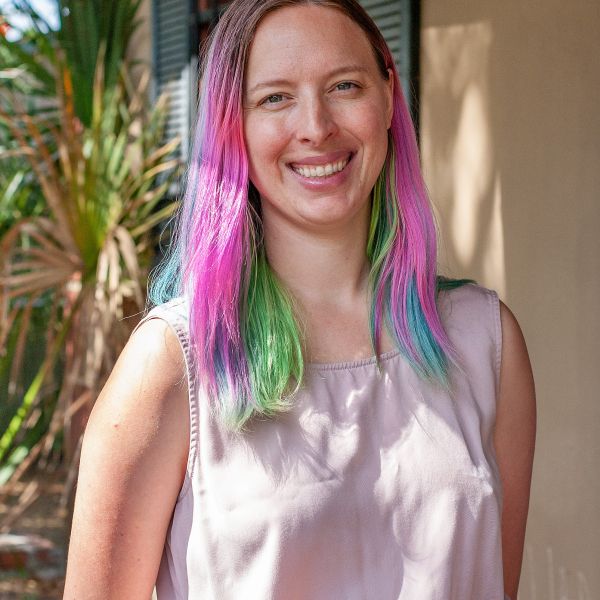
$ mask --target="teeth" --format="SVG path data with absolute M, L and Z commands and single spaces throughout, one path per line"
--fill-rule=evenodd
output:
M 294 165 L 292 166 L 293 170 L 304 177 L 311 177 L 313 178 L 326 177 L 343 170 L 348 163 L 350 159 L 344 159 L 337 162 L 329 163 L 325 165 L 311 166 L 304 166 Z

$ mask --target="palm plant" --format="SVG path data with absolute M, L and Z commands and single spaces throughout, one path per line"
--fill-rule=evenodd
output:
M 17 220 L 0 238 L 0 353 L 5 350 L 4 362 L 10 361 L 8 406 L 16 407 L 0 439 L 0 483 L 15 483 L 34 462 L 43 467 L 56 464 L 66 446 L 68 461 L 76 465 L 80 427 L 72 430 L 74 415 L 87 414 L 136 320 L 126 318 L 141 312 L 146 304 L 143 284 L 153 257 L 153 233 L 157 225 L 172 214 L 176 205 L 163 199 L 179 168 L 173 155 L 179 140 L 162 143 L 167 98 L 162 97 L 150 111 L 145 100 L 150 75 L 146 71 L 135 85 L 129 77 L 124 55 L 139 1 L 99 0 L 82 2 L 73 0 L 69 14 L 72 20 L 57 33 L 30 34 L 13 43 L 0 38 L 0 43 L 17 64 L 0 71 L 3 84 L 0 96 L 0 119 L 10 134 L 7 145 L 0 149 L 0 158 L 24 157 L 44 198 L 43 212 Z M 27 346 L 37 306 L 42 307 L 47 324 L 43 340 L 37 340 L 45 349 L 38 369 L 28 382 L 23 377 Z M 118 4 L 124 21 L 119 31 L 91 23 L 91 10 L 107 19 Z M 89 28 L 99 32 L 96 57 L 77 54 Z M 24 107 L 23 81 L 43 100 Z M 14 78 L 14 68 L 20 69 L 22 77 Z

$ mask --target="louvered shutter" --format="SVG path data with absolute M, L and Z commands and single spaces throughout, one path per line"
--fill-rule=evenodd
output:
M 192 17 L 189 0 L 153 0 L 153 10 L 154 68 L 153 93 L 154 99 L 164 92 L 169 93 L 169 109 L 166 125 L 165 140 L 169 140 L 177 135 L 181 136 L 180 154 L 183 160 L 187 159 L 189 149 L 193 107 L 196 101 L 197 77 L 197 58 L 192 51 L 192 41 L 190 35 L 190 21 Z
M 413 24 L 415 20 L 416 2 L 419 0 L 361 0 L 360 3 L 366 10 L 377 24 L 384 36 L 393 54 L 399 73 L 406 98 L 411 102 L 415 101 L 414 92 L 411 88 L 415 63 L 418 57 L 413 55 L 416 44 L 413 38 L 415 31 Z

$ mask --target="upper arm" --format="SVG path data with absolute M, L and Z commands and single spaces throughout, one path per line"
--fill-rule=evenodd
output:
M 500 314 L 502 329 L 502 348 L 499 392 L 494 440 L 503 490 L 502 531 L 502 547 L 505 591 L 512 599 L 516 598 L 521 568 L 532 471 L 536 426 L 536 407 L 534 383 L 530 362 L 524 338 L 518 323 L 511 311 L 501 301 L 500 306 Z
M 185 473 L 189 443 L 189 419 L 185 365 L 177 338 L 164 321 L 153 319 L 142 325 L 128 342 L 93 409 L 84 436 L 71 536 L 64 599 L 110 598 L 149 599 L 154 585 L 168 526 Z

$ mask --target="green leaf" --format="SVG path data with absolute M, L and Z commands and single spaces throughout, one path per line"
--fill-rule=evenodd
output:
M 4 485 L 10 478 L 14 472 L 28 455 L 30 450 L 27 446 L 21 445 L 14 449 L 7 460 L 0 468 L 0 486 Z

